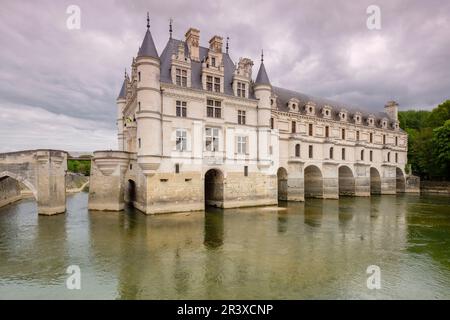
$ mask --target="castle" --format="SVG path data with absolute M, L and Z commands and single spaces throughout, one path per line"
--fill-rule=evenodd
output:
M 132 61 L 130 74 L 125 76 L 117 101 L 118 151 L 97 151 L 92 162 L 89 207 L 95 210 L 122 210 L 127 202 L 147 214 L 201 210 L 208 204 L 224 208 L 277 204 L 279 200 L 302 201 L 307 197 L 329 198 L 336 199 L 343 195 L 366 196 L 373 194 L 392 194 L 408 191 L 405 167 L 407 160 L 407 134 L 400 129 L 397 115 L 398 103 L 391 101 L 385 105 L 383 112 L 374 113 L 273 86 L 264 65 L 263 55 L 254 81 L 252 60 L 243 57 L 235 64 L 229 55 L 228 40 L 223 51 L 223 37 L 215 36 L 210 39 L 208 48 L 200 45 L 200 31 L 190 27 L 183 40 L 173 39 L 170 26 L 170 37 L 161 55 L 157 53 L 147 17 L 147 30 L 136 57 Z

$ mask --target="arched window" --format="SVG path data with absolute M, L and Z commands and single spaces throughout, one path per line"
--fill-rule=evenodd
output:
M 390 162 L 390 152 L 388 152 L 387 157 L 387 162 Z
M 332 147 L 330 147 L 329 154 L 329 158 L 332 159 L 333 159 L 334 155 L 334 148 Z
M 295 147 L 295 157 L 300 157 L 300 144 L 296 144 Z
M 361 160 L 364 160 L 364 150 L 361 150 Z

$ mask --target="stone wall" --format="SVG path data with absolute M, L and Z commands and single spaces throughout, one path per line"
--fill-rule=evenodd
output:
M 450 195 L 450 182 L 448 181 L 420 181 L 420 192 L 425 193 L 437 193 Z
M 9 177 L 2 177 L 4 178 L 0 178 L 0 207 L 7 205 L 21 199 L 21 190 L 19 182 Z

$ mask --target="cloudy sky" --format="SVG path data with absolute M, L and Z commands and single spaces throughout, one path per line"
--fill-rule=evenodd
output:
M 264 47 L 266 67 L 272 84 L 305 93 L 375 110 L 382 110 L 384 103 L 392 99 L 399 102 L 401 109 L 431 109 L 450 96 L 450 1 L 384 1 L 379 0 L 361 1 L 293 1 L 235 0 L 189 1 L 151 0 L 127 2 L 121 1 L 30 1 L 1 0 L 0 16 L 0 152 L 36 148 L 55 148 L 73 151 L 87 151 L 116 148 L 115 114 L 116 110 L 115 101 L 123 79 L 124 68 L 129 66 L 143 38 L 146 28 L 146 12 L 150 11 L 152 32 L 159 54 L 168 40 L 168 20 L 174 18 L 174 37 L 181 39 L 190 26 L 200 29 L 201 45 L 207 46 L 207 41 L 215 34 L 230 37 L 230 53 L 235 62 L 240 57 L 250 57 L 258 68 L 260 49 Z M 366 23 L 369 16 L 366 12 L 367 6 L 375 4 L 381 9 L 381 30 L 368 30 Z M 68 5 L 77 5 L 81 10 L 80 30 L 68 30 L 66 22 L 69 16 L 66 12 Z

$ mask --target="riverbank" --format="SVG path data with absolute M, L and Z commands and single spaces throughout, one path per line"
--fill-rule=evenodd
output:
M 450 195 L 450 182 L 448 181 L 421 181 L 420 184 L 420 191 L 421 193 L 440 194 L 445 194 Z

